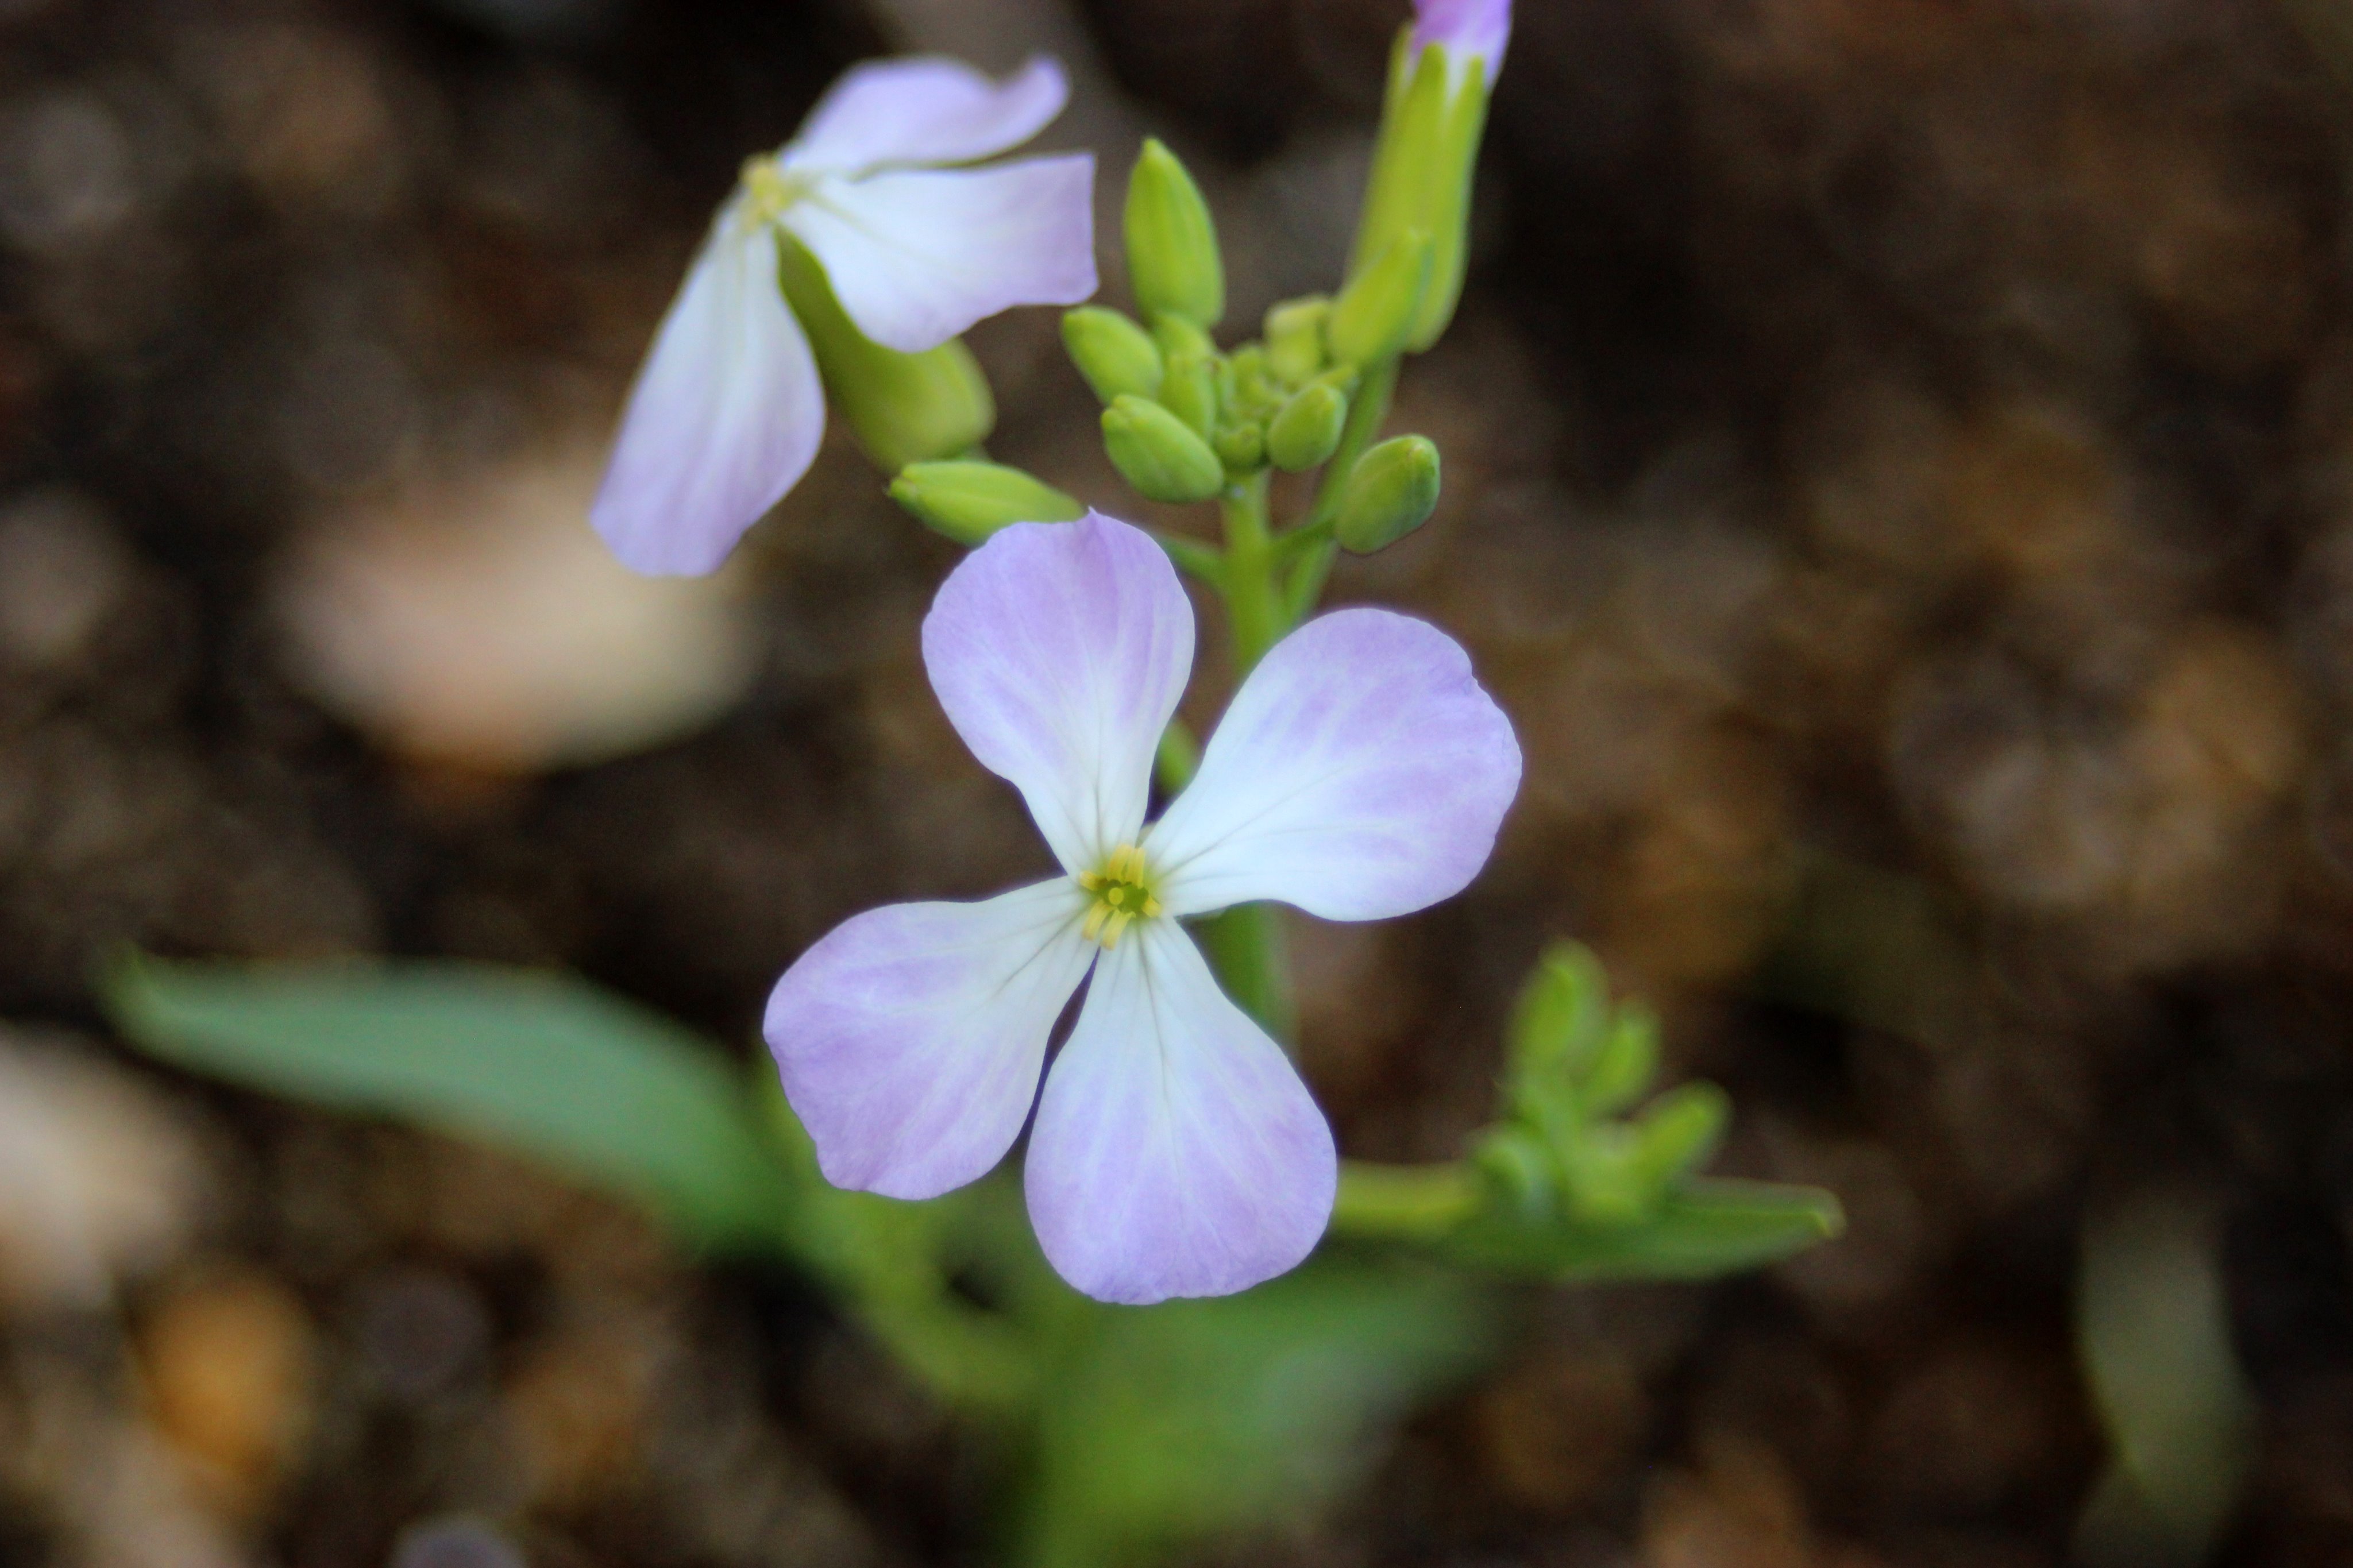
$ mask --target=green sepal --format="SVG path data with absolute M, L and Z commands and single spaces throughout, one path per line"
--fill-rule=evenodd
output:
M 1021 521 L 1050 522 L 1073 521 L 1086 514 L 1084 503 L 1017 468 L 982 461 L 945 461 L 909 465 L 889 486 L 892 498 L 927 526 L 958 542 L 976 546 L 1006 526 Z
M 1103 413 L 1102 421 L 1107 454 L 1129 484 L 1148 500 L 1183 504 L 1208 500 L 1221 492 L 1225 482 L 1225 467 L 1210 446 L 1187 424 L 1161 405 L 1133 395 L 1123 395 Z
M 1162 353 L 1150 332 L 1121 311 L 1099 306 L 1082 306 L 1066 312 L 1061 322 L 1061 337 L 1069 355 L 1100 401 L 1107 405 L 1122 395 L 1158 397 L 1166 371 Z
M 1146 318 L 1164 313 L 1182 318 L 1204 328 L 1215 326 L 1224 313 L 1225 286 L 1222 261 L 1213 220 L 1196 184 L 1175 155 L 1159 140 L 1147 138 L 1129 180 L 1124 212 L 1124 239 L 1133 292 Z
M 1356 553 L 1370 553 L 1385 548 L 1420 526 L 1434 511 L 1440 490 L 1440 464 L 1437 447 L 1424 437 L 1407 436 L 1381 443 L 1365 454 L 1349 475 L 1335 514 L 1335 538 L 1342 547 Z
M 908 354 L 876 343 L 860 333 L 843 310 L 818 260 L 797 238 L 778 232 L 779 285 L 810 343 L 832 407 L 841 415 L 877 466 L 892 474 L 912 463 L 960 456 L 985 440 L 995 425 L 995 405 L 986 375 L 963 342 L 954 340 L 921 353 Z
M 1368 266 L 1399 234 L 1418 228 L 1432 237 L 1433 252 L 1430 279 L 1405 341 L 1405 347 L 1419 353 L 1441 337 L 1459 303 L 1464 276 L 1469 219 L 1477 157 L 1487 118 L 1489 89 L 1484 71 L 1472 63 L 1451 63 L 1440 45 L 1414 49 L 1409 28 L 1401 31 L 1392 56 L 1388 95 L 1362 215 L 1352 254 L 1352 273 Z
M 1366 367 L 1392 358 L 1406 345 L 1432 277 L 1433 247 L 1430 232 L 1416 226 L 1400 233 L 1352 278 L 1333 306 L 1325 329 L 1332 357 L 1345 364 Z

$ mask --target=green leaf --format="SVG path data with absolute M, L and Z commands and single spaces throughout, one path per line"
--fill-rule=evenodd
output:
M 1818 1189 L 1722 1179 L 1693 1179 L 1670 1194 L 1653 1213 L 1628 1224 L 1601 1224 L 1565 1218 L 1533 1224 L 1493 1212 L 1472 1220 L 1445 1237 L 1440 1250 L 1457 1260 L 1495 1269 L 1565 1280 L 1634 1279 L 1704 1279 L 1771 1264 L 1839 1234 L 1844 1224 L 1836 1198 Z
M 1328 1256 L 1243 1295 L 1140 1309 L 1093 1309 L 1071 1323 L 1072 1347 L 1042 1392 L 1032 1491 L 1019 1560 L 1050 1568 L 1140 1560 L 1200 1538 L 1278 1526 L 1314 1511 L 1360 1479 L 1378 1458 L 1387 1428 L 1424 1397 L 1470 1373 L 1487 1352 L 1496 1326 L 1491 1300 L 1461 1279 L 1440 1272 Z
M 700 1246 L 776 1239 L 788 1203 L 787 1176 L 757 1130 L 744 1080 L 716 1049 L 671 1024 L 584 982 L 562 975 L 452 962 L 237 965 L 173 963 L 135 956 L 114 967 L 104 981 L 104 1001 L 123 1036 L 153 1057 L 193 1071 L 332 1109 L 409 1121 L 532 1154 L 577 1178 L 633 1198 Z

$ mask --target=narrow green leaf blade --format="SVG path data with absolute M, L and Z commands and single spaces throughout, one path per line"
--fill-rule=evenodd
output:
M 1654 1213 L 1640 1220 L 1612 1225 L 1561 1219 L 1535 1225 L 1493 1215 L 1472 1221 L 1445 1238 L 1441 1250 L 1461 1261 L 1503 1271 L 1567 1280 L 1704 1279 L 1772 1264 L 1839 1234 L 1844 1223 L 1836 1197 L 1820 1189 L 1722 1179 L 1694 1179 L 1670 1194 Z
M 237 965 L 176 963 L 133 956 L 107 975 L 103 998 L 123 1036 L 153 1057 L 193 1071 L 331 1109 L 407 1121 L 532 1154 L 575 1177 L 636 1200 L 698 1245 L 724 1245 L 775 1236 L 785 1216 L 786 1177 L 756 1129 L 744 1083 L 718 1050 L 686 1031 L 583 981 L 557 974 L 453 962 Z

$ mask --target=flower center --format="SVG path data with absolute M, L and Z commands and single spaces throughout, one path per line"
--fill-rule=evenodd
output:
M 1124 931 L 1134 919 L 1158 917 L 1163 908 L 1152 889 L 1152 879 L 1141 849 L 1134 845 L 1122 845 L 1112 852 L 1100 870 L 1082 873 L 1076 879 L 1081 888 L 1093 895 L 1093 901 L 1082 926 L 1082 937 L 1099 942 L 1107 950 L 1113 948 Z
M 810 183 L 803 176 L 786 172 L 777 155 L 766 154 L 747 158 L 741 168 L 740 183 L 746 195 L 753 217 L 760 221 L 775 221 L 807 194 Z

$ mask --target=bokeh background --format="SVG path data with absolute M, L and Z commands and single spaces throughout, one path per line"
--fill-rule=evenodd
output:
M 1395 424 L 1440 442 L 1449 489 L 1428 529 L 1339 574 L 1336 595 L 1408 606 L 1461 636 L 1523 735 L 1530 773 L 1493 865 L 1465 898 L 1384 927 L 1297 926 L 1306 1070 L 1353 1155 L 1450 1159 L 1489 1112 L 1508 1001 L 1546 939 L 1578 937 L 1664 1014 L 1673 1072 L 1724 1081 L 1739 1121 L 1721 1169 L 1831 1186 L 1849 1209 L 1846 1237 L 1763 1276 L 1718 1285 L 1531 1291 L 1510 1353 L 1398 1434 L 1353 1501 L 1203 1559 L 1251 1563 L 2005 1568 L 2081 1561 L 2322 1564 L 2353 1561 L 2353 10 L 2337 0 L 1524 0 L 1483 167 L 1472 288 L 1449 340 L 1408 372 Z M 607 563 L 581 520 L 626 382 L 716 199 L 855 57 L 925 47 L 1004 69 L 1041 47 L 1071 65 L 1077 98 L 1045 145 L 1098 147 L 1111 194 L 1140 132 L 1166 134 L 1204 178 L 1226 232 L 1239 321 L 1330 280 L 1343 259 L 1398 0 L 0 0 L 0 1564 L 909 1564 L 986 1560 L 995 1458 L 790 1275 L 691 1263 L 630 1213 L 476 1147 L 227 1090 L 139 1063 L 108 1037 L 91 975 L 127 943 L 177 955 L 451 954 L 576 968 L 745 1048 L 774 974 L 835 920 L 892 897 L 983 894 L 1041 867 L 1015 798 L 966 758 L 927 693 L 914 630 L 953 550 L 895 512 L 845 439 L 715 582 L 644 584 Z M 1003 407 L 996 453 L 1095 500 L 1119 496 L 1047 310 L 976 334 Z M 2147 1442 L 2182 1517 L 2128 1518 L 2102 1489 L 2120 1406 L 2094 1394 L 2135 1373 L 2189 1414 Z

